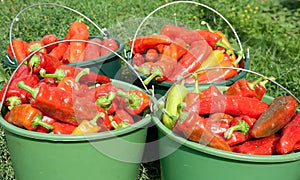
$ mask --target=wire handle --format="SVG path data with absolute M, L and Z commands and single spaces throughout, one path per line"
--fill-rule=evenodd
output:
M 27 10 L 33 7 L 38 6 L 46 5 L 49 6 L 54 6 L 63 8 L 71 11 L 76 13 L 84 18 L 92 24 L 105 36 L 109 35 L 103 30 L 95 23 L 89 18 L 77 10 L 71 8 L 67 6 L 62 5 L 54 3 L 37 3 L 26 7 L 26 8 L 23 9 L 14 17 L 10 26 L 9 36 L 10 46 L 13 47 L 12 42 L 12 32 L 13 26 L 15 22 L 18 18 L 20 14 L 21 14 Z M 6 59 L 13 65 L 15 65 L 16 62 L 13 61 L 9 58 Z M 16 58 L 15 51 L 14 53 L 14 48 L 12 48 L 12 53 L 14 57 L 15 58 Z
M 214 9 L 204 4 L 198 2 L 190 1 L 175 1 L 163 5 L 157 8 L 147 15 L 142 21 L 138 27 L 134 35 L 133 42 L 132 40 L 132 45 L 129 57 L 132 58 L 133 51 L 134 47 L 134 43 L 138 33 L 142 26 L 148 18 L 154 14 L 155 12 L 159 11 L 159 10 L 171 5 L 176 4 L 184 3 L 189 4 L 193 4 L 201 6 L 210 10 L 222 18 L 227 24 L 233 32 L 237 41 L 238 44 L 241 51 L 243 51 L 243 48 L 240 40 L 237 33 L 229 21 L 220 13 Z M 247 56 L 249 56 L 248 54 Z
M 232 67 L 228 67 L 217 66 L 213 67 L 207 68 L 202 68 L 192 73 L 190 73 L 180 78 L 175 82 L 173 84 L 168 90 L 164 96 L 162 97 L 165 99 L 168 93 L 172 87 L 173 86 L 180 83 L 185 79 L 192 76 L 194 73 L 198 73 L 204 71 L 204 72 L 208 70 L 225 69 L 230 69 L 240 71 L 245 71 L 245 72 L 253 74 L 263 78 L 273 83 L 278 86 L 283 90 L 289 94 L 300 104 L 300 100 L 290 91 L 282 85 L 274 80 L 273 78 L 270 78 L 260 73 L 250 70 L 242 68 Z

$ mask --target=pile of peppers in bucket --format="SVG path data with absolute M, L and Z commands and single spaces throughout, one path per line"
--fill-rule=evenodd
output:
M 83 40 L 93 42 L 91 43 L 85 42 L 75 41 L 68 41 L 57 43 L 59 40 L 56 35 L 52 34 L 48 34 L 44 35 L 41 39 L 29 42 L 27 42 L 21 39 L 12 39 L 12 48 L 9 43 L 7 50 L 8 55 L 11 59 L 14 58 L 12 51 L 13 48 L 15 55 L 16 59 L 19 64 L 29 55 L 34 51 L 38 50 L 43 53 L 46 53 L 54 57 L 58 60 L 65 64 L 74 63 L 85 61 L 102 57 L 111 53 L 112 52 L 102 47 L 92 43 L 95 43 L 100 44 L 112 50 L 112 51 L 116 51 L 119 47 L 118 42 L 113 38 L 104 37 L 102 40 L 96 37 L 94 38 L 89 38 L 89 33 L 88 26 L 82 22 L 76 21 L 71 23 L 67 34 L 62 40 Z M 38 60 L 36 59 L 29 62 L 35 64 L 36 64 Z M 42 48 L 46 45 L 50 45 L 48 47 Z
M 262 100 L 267 90 L 265 85 L 268 80 L 264 78 L 259 78 L 252 81 L 245 79 L 240 79 L 226 89 L 222 90 L 216 86 L 211 85 L 206 89 L 200 91 L 197 82 L 192 90 L 186 88 L 183 83 L 173 85 L 166 96 L 165 102 L 159 102 L 158 107 L 163 111 L 162 123 L 176 134 L 192 141 L 215 148 L 227 151 L 255 155 L 264 155 L 285 154 L 300 151 L 300 112 L 297 111 L 298 104 L 296 99 L 289 95 L 284 95 L 276 97 L 268 104 Z
M 4 100 L 3 106 L 8 111 L 3 116 L 6 121 L 14 125 L 31 131 L 35 131 L 43 133 L 64 134 L 86 134 L 95 133 L 123 128 L 129 126 L 142 119 L 149 110 L 150 98 L 143 90 L 136 90 L 134 89 L 126 90 L 120 86 L 114 85 L 109 77 L 92 72 L 87 68 L 82 68 L 69 66 L 62 64 L 52 64 L 55 57 L 41 52 L 37 52 L 36 55 L 46 60 L 48 66 L 36 67 L 29 67 L 30 63 L 27 61 L 27 65 L 21 64 L 16 71 L 9 84 L 5 84 L 1 91 L 0 98 Z M 9 86 L 6 93 L 4 91 Z
M 144 36 L 138 36 L 135 40 L 130 42 L 130 46 L 133 54 L 132 63 L 135 69 L 147 77 L 144 81 L 145 85 L 149 84 L 151 80 L 171 82 L 176 82 L 179 78 L 204 68 L 208 68 L 217 66 L 230 67 L 243 67 L 243 52 L 234 52 L 233 48 L 225 35 L 220 30 L 213 31 L 205 21 L 204 23 L 209 28 L 193 30 L 178 26 L 167 24 L 163 26 L 159 34 L 155 34 Z M 233 69 L 214 69 L 206 72 L 202 71 L 198 73 L 198 79 L 199 83 L 208 83 L 224 81 L 238 75 L 238 71 Z M 185 83 L 189 84 L 194 83 L 194 78 L 185 79 Z

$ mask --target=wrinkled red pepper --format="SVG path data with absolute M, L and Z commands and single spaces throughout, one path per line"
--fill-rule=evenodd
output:
M 263 78 L 260 78 L 250 83 L 247 79 L 240 79 L 235 82 L 226 90 L 225 94 L 228 95 L 235 95 L 249 97 L 255 97 L 255 86 L 263 80 Z
M 297 108 L 297 101 L 291 96 L 279 96 L 272 100 L 272 101 L 270 105 L 262 115 L 258 118 L 251 131 L 251 135 L 256 138 L 266 137 L 271 135 L 275 133 L 285 126 L 291 119 L 295 113 Z M 248 108 L 250 108 L 248 104 Z
M 276 146 L 276 152 L 279 154 L 286 154 L 296 150 L 298 150 L 296 145 L 300 143 L 300 112 L 297 112 L 296 114 L 290 122 L 282 129 L 282 133 L 279 141 Z
M 58 59 L 48 54 L 41 52 L 36 52 L 31 58 L 27 60 L 27 65 L 30 70 L 34 73 L 39 73 L 39 72 L 42 68 L 46 70 L 46 73 L 54 73 L 58 67 L 62 64 Z

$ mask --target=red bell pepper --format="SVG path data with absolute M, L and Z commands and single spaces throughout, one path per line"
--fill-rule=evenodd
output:
M 150 98 L 146 93 L 141 90 L 130 90 L 127 92 L 121 91 L 123 90 L 118 90 L 117 92 L 117 96 L 119 96 L 123 98 L 125 98 L 124 105 L 125 103 L 125 108 L 129 113 L 133 115 L 137 115 L 141 113 L 147 108 L 150 106 Z
M 23 104 L 15 106 L 10 110 L 8 115 L 5 116 L 5 120 L 10 123 L 22 128 L 26 128 L 28 130 L 35 130 L 39 125 L 43 126 L 48 129 L 52 129 L 53 127 L 50 125 L 42 121 L 42 113 L 39 109 L 35 108 L 29 104 Z
M 257 120 L 253 127 L 251 131 L 251 135 L 256 138 L 266 137 L 271 135 L 275 133 L 285 126 L 291 119 L 295 113 L 296 111 L 297 105 L 297 101 L 291 96 L 279 96 L 272 101 L 270 105 Z M 251 109 L 249 105 L 246 106 Z
M 280 139 L 276 146 L 276 152 L 279 154 L 286 154 L 296 150 L 298 150 L 299 147 L 295 146 L 300 143 L 300 112 L 297 112 L 295 116 L 293 118 L 282 130 L 281 138 Z
M 39 73 L 39 71 L 43 68 L 46 72 L 47 73 L 54 73 L 59 66 L 63 64 L 58 60 L 58 59 L 48 54 L 41 52 L 36 52 L 31 58 L 27 60 L 27 65 L 30 70 L 34 73 Z

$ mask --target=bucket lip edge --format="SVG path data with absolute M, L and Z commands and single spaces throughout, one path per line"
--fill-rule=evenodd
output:
M 181 144 L 181 146 L 185 146 L 197 151 L 219 157 L 224 158 L 230 159 L 238 161 L 242 161 L 256 163 L 280 163 L 296 161 L 300 160 L 300 152 L 292 153 L 281 155 L 252 155 L 233 152 L 227 152 L 227 151 L 214 148 L 194 142 L 179 136 L 174 133 L 163 124 L 158 117 L 154 116 L 152 118 L 155 124 L 164 134 L 177 143 Z M 274 98 L 268 95 L 264 96 L 269 99 L 274 99 Z M 226 88 L 226 86 L 219 86 L 222 88 Z
M 56 141 L 62 141 L 60 142 L 67 141 L 78 141 L 95 140 L 111 138 L 124 135 L 139 129 L 147 129 L 145 128 L 151 121 L 151 115 L 149 114 L 142 119 L 127 127 L 116 130 L 113 130 L 96 133 L 90 134 L 77 135 L 63 134 L 50 134 L 31 131 L 21 128 L 9 123 L 5 120 L 4 119 L 2 115 L 0 118 L 0 126 L 1 126 L 6 130 L 14 134 L 25 137 L 33 139 L 41 140 Z M 126 85 L 125 90 L 126 88 L 130 89 L 131 88 L 143 90 L 143 89 L 132 84 L 127 83 L 119 80 L 113 79 L 112 78 L 112 83 L 120 86 L 122 85 Z
M 175 134 L 170 130 L 165 127 L 157 117 L 153 117 L 153 119 L 156 125 L 164 134 L 166 136 L 177 143 L 182 144 L 177 148 L 180 148 L 180 146 L 185 146 L 194 150 L 211 155 L 223 158 L 239 161 L 249 162 L 256 163 L 280 163 L 296 161 L 300 160 L 300 152 L 287 154 L 283 155 L 273 155 L 269 156 L 265 155 L 251 155 L 239 153 L 231 152 L 227 152 L 227 151 L 214 148 L 193 142 L 186 139 Z M 173 153 L 176 152 L 175 150 Z

